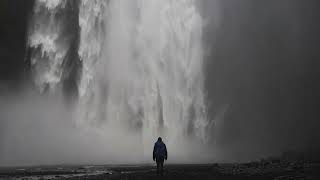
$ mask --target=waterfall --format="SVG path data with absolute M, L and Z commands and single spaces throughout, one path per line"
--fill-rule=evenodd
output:
M 203 20 L 196 6 L 196 0 L 84 0 L 78 1 L 56 0 L 36 0 L 32 19 L 29 26 L 29 47 L 33 49 L 30 60 L 33 78 L 35 84 L 42 93 L 49 88 L 51 92 L 58 91 L 64 79 L 64 72 L 68 71 L 64 65 L 66 61 L 70 61 L 68 54 L 74 42 L 78 43 L 77 54 L 82 65 L 77 87 L 78 99 L 74 106 L 74 122 L 78 128 L 87 129 L 94 129 L 104 134 L 137 134 L 145 149 L 149 149 L 155 139 L 162 135 L 172 149 L 183 141 L 187 142 L 192 139 L 201 142 L 206 141 L 208 120 L 206 114 L 204 88 L 202 34 Z M 75 20 L 70 18 L 74 13 L 78 18 L 78 38 L 71 29 L 77 27 L 69 23 Z

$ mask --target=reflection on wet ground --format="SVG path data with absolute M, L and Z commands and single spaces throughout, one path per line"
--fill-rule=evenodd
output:
M 156 178 L 165 179 L 234 179 L 274 179 L 278 180 L 287 179 L 320 179 L 320 163 L 286 162 L 251 162 L 253 163 L 216 164 L 188 165 L 170 164 L 165 167 L 165 172 L 163 177 L 157 177 L 156 174 L 155 166 L 150 164 L 144 165 L 112 165 L 90 166 L 44 166 L 38 167 L 0 168 L 0 179 L 4 179 L 9 180 L 13 179 L 22 180 L 41 180 L 66 179 L 70 180 L 77 179 L 158 179 Z
M 0 168 L 0 179 L 34 180 L 40 180 L 65 179 L 87 177 L 92 177 L 102 175 L 111 175 L 112 173 L 113 172 L 104 166 L 45 166 L 43 167 L 39 167 L 17 168 Z

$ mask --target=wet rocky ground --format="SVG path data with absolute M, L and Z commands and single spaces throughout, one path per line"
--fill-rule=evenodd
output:
M 126 180 L 135 179 L 139 180 L 150 179 L 199 179 L 203 180 L 208 179 L 220 179 L 224 180 L 239 179 L 274 179 L 278 180 L 287 179 L 320 179 L 320 163 L 288 162 L 282 162 L 278 161 L 270 162 L 262 162 L 258 162 L 235 164 L 214 164 L 192 165 L 184 165 L 174 164 L 166 165 L 164 176 L 160 177 L 156 176 L 156 170 L 154 165 L 121 165 L 113 166 L 109 165 L 103 166 L 53 166 L 9 168 L 0 168 L 0 179 L 42 180 L 55 179 L 66 179 L 70 180 L 87 179 L 101 179 L 116 180 L 121 179 Z

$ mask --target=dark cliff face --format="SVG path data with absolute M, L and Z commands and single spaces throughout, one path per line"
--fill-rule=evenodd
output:
M 27 28 L 28 19 L 32 11 L 34 0 L 1 0 L 0 5 L 0 57 L 1 61 L 0 70 L 0 81 L 2 85 L 4 84 L 15 87 L 19 86 L 20 81 L 24 75 L 24 60 L 26 49 L 27 32 Z
M 320 24 L 317 22 L 320 14 L 317 10 L 320 3 L 316 1 L 287 0 L 283 1 L 259 1 L 249 0 L 243 1 L 221 0 L 212 1 L 206 0 L 203 7 L 203 11 L 209 22 L 205 29 L 204 42 L 210 51 L 206 58 L 206 88 L 209 99 L 210 117 L 214 117 L 221 111 L 225 111 L 223 122 L 218 123 L 219 132 L 217 146 L 225 147 L 230 152 L 233 146 L 239 154 L 253 154 L 279 152 L 289 149 L 318 149 L 316 141 L 320 136 L 318 129 L 320 116 L 316 107 L 320 99 L 320 73 L 319 69 L 320 65 Z M 214 12 L 213 4 L 218 6 L 218 12 Z

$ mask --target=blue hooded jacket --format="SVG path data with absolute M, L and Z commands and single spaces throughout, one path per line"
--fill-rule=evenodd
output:
M 167 159 L 167 151 L 166 146 L 161 139 L 157 139 L 159 140 L 155 143 L 153 151 L 153 157 L 154 161 L 156 159 L 158 161 L 164 161 L 164 159 Z

